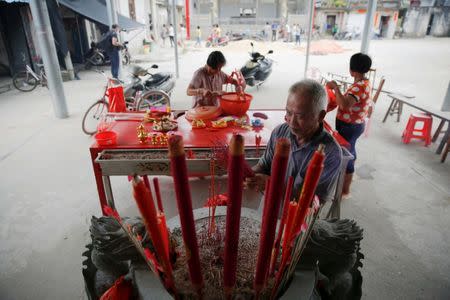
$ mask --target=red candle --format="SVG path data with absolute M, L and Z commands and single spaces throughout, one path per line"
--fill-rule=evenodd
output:
M 293 230 L 293 234 L 290 238 L 294 238 L 300 230 L 306 216 L 309 207 L 310 207 L 314 197 L 314 193 L 318 184 L 323 168 L 323 164 L 325 157 L 324 150 L 324 146 L 321 144 L 315 152 L 308 166 L 305 177 L 298 203 L 299 203 L 296 216 Z
M 270 263 L 270 258 L 274 241 L 277 219 L 280 205 L 282 198 L 282 190 L 284 186 L 286 171 L 290 150 L 290 144 L 289 140 L 282 138 L 277 141 L 275 152 L 272 163 L 271 170 L 271 178 L 267 196 L 265 199 L 265 203 L 264 214 L 262 222 L 258 256 L 255 275 L 254 286 L 257 296 L 265 285 L 266 277 Z
M 274 274 L 277 259 L 280 247 L 281 239 L 283 231 L 285 226 L 288 213 L 289 205 L 292 194 L 292 190 L 294 179 L 291 175 L 288 180 L 287 187 L 285 194 L 285 196 L 283 208 L 283 212 L 279 227 L 278 233 L 277 234 L 277 238 L 275 242 L 274 250 L 272 256 L 272 260 L 270 270 L 270 274 Z
M 193 287 L 200 296 L 203 283 L 203 279 L 201 269 L 197 239 L 192 207 L 192 203 L 188 177 L 186 160 L 183 145 L 182 137 L 178 135 L 171 135 L 168 141 L 169 155 L 171 163 L 171 173 L 173 177 L 175 190 L 183 237 L 188 263 L 190 277 Z
M 226 221 L 226 230 L 224 256 L 224 291 L 227 296 L 231 296 L 236 280 L 236 271 L 238 254 L 239 234 L 241 211 L 243 187 L 244 175 L 244 139 L 242 135 L 234 135 L 231 140 L 229 151 L 228 174 L 228 197 Z
M 154 179 L 153 177 L 153 182 L 156 196 L 158 208 L 161 213 L 163 212 L 163 208 L 161 196 L 159 184 L 159 181 L 157 177 L 155 177 Z
M 165 250 L 168 256 L 170 257 L 169 252 L 169 235 L 166 222 L 165 214 L 161 212 L 159 212 L 157 216 L 158 218 L 158 226 L 161 233 L 163 242 L 164 244 Z
M 164 269 L 167 274 L 168 282 L 169 286 L 173 286 L 172 269 L 168 253 L 165 250 L 164 244 L 161 232 L 158 226 L 158 222 L 156 209 L 153 201 L 151 192 L 147 189 L 143 181 L 136 177 L 133 180 L 133 194 L 140 212 L 143 218 L 145 226 L 151 237 L 152 243 L 155 249 L 158 258 L 161 262 Z

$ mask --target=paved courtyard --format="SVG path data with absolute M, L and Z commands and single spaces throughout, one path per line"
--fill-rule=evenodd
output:
M 101 75 L 93 72 L 79 72 L 81 80 L 64 83 L 70 117 L 62 120 L 54 117 L 48 90 L 40 87 L 28 94 L 13 90 L 0 95 L 0 236 L 0 299 L 85 299 L 81 271 L 81 254 L 85 245 L 90 239 L 88 230 L 91 216 L 101 214 L 88 149 L 93 140 L 81 132 L 81 119 L 86 108 L 102 95 L 105 81 Z M 358 146 L 357 177 L 353 185 L 352 198 L 343 202 L 342 217 L 355 219 L 364 230 L 362 250 L 365 255 L 363 272 L 363 299 L 450 299 L 450 294 L 450 185 L 450 160 L 443 164 L 435 153 L 436 144 L 426 147 L 417 141 L 407 145 L 401 144 L 400 137 L 411 109 L 406 108 L 400 124 L 389 118 L 384 125 L 381 121 L 390 99 L 381 95 L 375 110 L 369 136 L 360 139 Z M 414 100 L 418 105 L 439 111 L 450 79 L 450 39 L 427 38 L 418 40 L 372 40 L 370 52 L 378 75 L 386 77 L 385 89 L 416 96 Z M 279 42 L 273 43 L 256 43 L 256 49 L 263 53 L 273 48 L 275 61 L 271 78 L 258 90 L 252 89 L 247 90 L 255 97 L 251 108 L 283 108 L 289 86 L 294 82 L 303 78 L 305 55 L 304 49 Z M 188 108 L 192 100 L 184 93 L 194 70 L 204 65 L 210 49 L 189 49 L 180 56 L 180 77 L 177 81 L 172 106 L 176 109 Z M 359 50 L 360 41 L 337 42 L 345 51 L 335 54 L 311 56 L 312 75 L 329 72 L 347 74 L 349 57 Z M 137 215 L 129 183 L 123 178 L 113 178 L 114 193 L 119 211 L 124 215 Z M 226 73 L 242 66 L 248 58 L 249 41 L 239 41 L 221 49 L 227 58 Z M 159 70 L 175 72 L 171 49 L 161 49 L 142 65 L 160 64 Z M 176 213 L 170 179 L 166 177 L 162 182 L 169 217 Z M 193 193 L 198 206 L 204 201 L 204 182 L 194 181 Z M 334 114 L 326 117 L 334 125 Z

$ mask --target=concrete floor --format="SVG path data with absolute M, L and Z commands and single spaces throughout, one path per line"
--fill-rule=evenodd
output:
M 31 93 L 23 93 L 14 90 L 0 95 L 0 170 L 0 299 L 85 299 L 80 265 L 83 246 L 88 242 L 90 217 L 100 213 L 88 149 L 93 140 L 81 132 L 81 119 L 86 108 L 103 93 L 104 80 L 101 75 L 91 72 L 80 73 L 82 80 L 64 83 L 70 115 L 69 119 L 59 120 L 54 117 L 48 90 L 40 87 Z M 447 230 L 450 226 L 450 160 L 442 165 L 434 152 L 436 144 L 427 148 L 417 141 L 404 146 L 399 139 L 411 109 L 407 109 L 400 123 L 389 120 L 383 125 L 381 119 L 388 105 L 389 98 L 381 97 L 375 111 L 369 137 L 360 139 L 358 145 L 357 178 L 353 185 L 352 198 L 343 202 L 342 217 L 355 219 L 365 231 L 362 250 L 365 255 L 363 271 L 363 294 L 365 299 L 450 299 L 450 234 Z M 431 39 L 417 40 L 379 40 L 371 42 L 371 54 L 379 74 L 386 76 L 386 88 L 416 96 L 416 103 L 437 110 L 441 107 L 450 76 L 450 39 Z M 282 43 L 268 44 L 257 46 L 262 50 L 274 49 L 274 70 L 268 82 L 259 90 L 248 90 L 254 95 L 253 108 L 283 108 L 289 84 L 303 77 L 304 63 L 304 52 Z M 191 100 L 185 94 L 185 89 L 194 70 L 204 64 L 209 50 L 202 49 L 189 51 L 180 57 L 180 73 L 173 99 L 173 108 L 187 108 Z M 323 72 L 347 73 L 349 56 L 359 49 L 359 41 L 338 43 L 348 50 L 340 54 L 310 57 L 311 66 Z M 124 215 L 136 215 L 136 209 L 131 199 L 131 188 L 124 178 L 112 178 L 118 210 Z M 247 60 L 247 46 L 242 42 L 222 49 L 228 60 L 226 71 L 239 67 Z M 203 181 L 194 181 L 192 190 L 200 206 L 205 196 L 199 190 L 206 185 Z M 160 71 L 174 71 L 170 52 L 162 50 L 166 61 L 160 63 Z M 169 216 L 176 213 L 171 192 L 165 192 L 164 197 Z M 163 179 L 163 191 L 170 191 L 170 179 Z M 246 195 L 255 206 L 254 195 Z

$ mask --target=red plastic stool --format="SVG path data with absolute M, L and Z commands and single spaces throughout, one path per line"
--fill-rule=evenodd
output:
M 411 114 L 409 119 L 405 130 L 403 131 L 402 138 L 403 143 L 408 144 L 413 138 L 420 139 L 425 141 L 425 146 L 431 145 L 432 116 L 422 113 L 419 114 Z M 418 122 L 423 122 L 423 128 L 419 129 L 415 127 Z

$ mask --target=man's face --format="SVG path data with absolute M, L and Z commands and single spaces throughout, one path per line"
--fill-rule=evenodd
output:
M 314 112 L 313 106 L 311 101 L 301 93 L 289 94 L 286 106 L 286 111 L 285 120 L 289 127 L 292 133 L 300 140 L 309 139 L 317 130 L 324 117 L 324 113 L 322 112 L 318 114 Z

